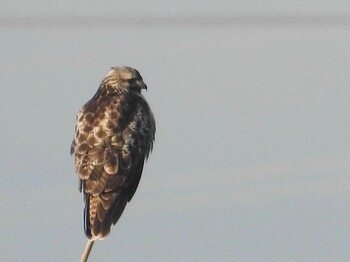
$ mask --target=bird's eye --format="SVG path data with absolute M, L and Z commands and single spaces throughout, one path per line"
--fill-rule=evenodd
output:
M 134 78 L 131 79 L 130 80 L 129 78 L 128 83 L 132 84 L 136 82 L 138 80 Z

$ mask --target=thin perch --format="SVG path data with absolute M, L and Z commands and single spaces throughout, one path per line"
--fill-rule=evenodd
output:
M 90 240 L 90 238 L 87 243 L 83 254 L 81 258 L 81 262 L 87 262 L 90 252 L 94 243 L 94 240 Z

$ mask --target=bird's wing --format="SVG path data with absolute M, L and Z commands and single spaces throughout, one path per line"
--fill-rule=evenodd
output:
M 148 108 L 143 109 L 142 105 L 123 105 L 121 100 L 115 102 L 107 101 L 98 108 L 106 108 L 106 111 L 98 111 L 94 112 L 90 111 L 88 106 L 78 113 L 77 118 L 76 134 L 72 144 L 72 152 L 75 156 L 76 169 L 79 176 L 84 193 L 85 205 L 85 233 L 90 238 L 103 238 L 109 233 L 111 224 L 115 224 L 121 215 L 128 201 L 130 201 L 135 192 L 140 180 L 145 158 L 148 154 L 154 138 L 154 134 L 152 134 L 152 123 L 148 123 L 150 119 Z

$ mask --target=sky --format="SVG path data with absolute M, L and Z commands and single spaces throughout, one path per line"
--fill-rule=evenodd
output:
M 90 261 L 319 261 L 349 261 L 350 257 L 350 138 L 350 73 L 350 29 L 348 1 L 223 1 L 152 1 L 106 2 L 64 1 L 1 1 L 0 30 L 0 73 L 2 81 L 0 101 L 0 169 L 2 181 L 0 188 L 1 228 L 0 261 L 78 261 L 86 242 L 83 230 L 83 201 L 78 189 L 78 180 L 69 151 L 74 132 L 75 114 L 93 95 L 111 66 L 128 65 L 138 69 L 149 89 L 144 94 L 155 115 L 157 128 L 154 150 L 145 166 L 138 190 L 109 236 L 94 245 Z M 207 17 L 207 24 L 133 24 L 134 18 Z M 291 16 L 300 17 L 346 17 L 342 23 L 283 23 L 275 17 Z M 67 16 L 98 20 L 105 16 L 116 18 L 124 17 L 130 24 L 61 24 Z M 15 25 L 19 17 L 36 18 L 49 18 L 49 24 Z M 210 17 L 241 17 L 243 23 L 215 24 Z M 259 24 L 259 17 L 272 17 L 274 24 Z M 258 17 L 253 23 L 244 23 L 252 17 Z M 4 23 L 4 17 L 15 24 Z

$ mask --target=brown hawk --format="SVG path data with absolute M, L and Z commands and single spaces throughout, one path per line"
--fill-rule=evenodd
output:
M 85 233 L 90 240 L 102 239 L 109 234 L 111 225 L 116 223 L 120 217 L 127 203 L 131 200 L 138 186 L 145 161 L 152 150 L 155 134 L 155 122 L 153 114 L 141 91 L 147 88 L 138 70 L 128 67 L 112 67 L 112 69 L 102 81 L 95 95 L 83 107 L 77 114 L 77 119 L 74 138 L 71 147 L 71 153 L 75 159 L 75 164 L 80 183 L 80 190 L 84 195 L 85 206 L 84 213 L 84 221 Z

